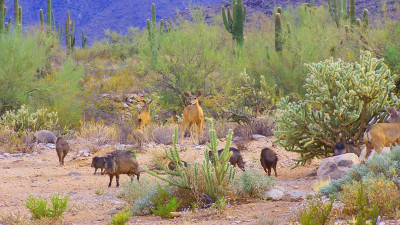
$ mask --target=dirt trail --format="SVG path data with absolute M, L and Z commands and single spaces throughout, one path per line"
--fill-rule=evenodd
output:
M 80 157 L 73 159 L 74 153 L 70 153 L 65 160 L 65 166 L 59 167 L 55 149 L 39 151 L 37 156 L 23 156 L 0 159 L 0 216 L 18 212 L 29 219 L 30 214 L 24 203 L 30 194 L 43 196 L 47 198 L 55 193 L 70 195 L 68 209 L 63 219 L 63 224 L 107 224 L 115 211 L 125 205 L 124 201 L 116 197 L 119 191 L 115 186 L 115 178 L 111 188 L 107 188 L 109 179 L 107 175 L 93 174 L 94 168 L 90 168 L 91 157 Z M 302 203 L 298 201 L 253 201 L 236 205 L 231 205 L 221 214 L 212 213 L 208 210 L 198 210 L 194 212 L 184 212 L 183 216 L 175 219 L 162 219 L 156 216 L 134 216 L 128 224 L 257 224 L 259 216 L 273 219 L 280 224 L 289 224 L 289 219 L 293 213 L 293 209 Z M 272 147 L 277 152 L 279 160 L 278 169 L 277 187 L 283 189 L 285 193 L 291 191 L 302 193 L 312 193 L 312 185 L 316 178 L 305 178 L 306 174 L 316 168 L 315 164 L 290 170 L 293 165 L 292 158 L 297 158 L 296 153 L 285 152 L 282 148 Z M 247 151 L 241 152 L 248 166 L 262 170 L 259 160 L 260 148 L 272 146 L 270 139 L 262 139 L 251 142 Z M 186 143 L 186 150 L 181 153 L 182 158 L 187 161 L 200 161 L 203 157 L 204 148 L 195 149 L 193 145 Z M 143 153 L 138 153 L 137 159 L 140 164 L 149 166 L 152 160 L 152 151 L 166 147 L 153 145 Z M 131 179 L 125 175 L 121 175 L 121 184 Z M 96 195 L 95 190 L 104 190 L 104 195 Z M 143 173 L 141 177 L 151 177 L 148 173 Z M 105 154 L 107 150 L 103 150 L 95 155 Z M 220 143 L 221 149 L 225 143 Z

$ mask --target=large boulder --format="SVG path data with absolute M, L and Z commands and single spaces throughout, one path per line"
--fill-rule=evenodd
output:
M 51 143 L 55 144 L 57 139 L 57 138 L 51 131 L 45 130 L 39 130 L 41 131 L 37 131 L 34 135 L 34 140 L 38 142 L 39 143 L 43 143 L 48 144 L 46 143 Z
M 323 160 L 319 167 L 317 171 L 317 175 L 319 179 L 324 180 L 330 179 L 335 180 L 340 179 L 343 175 L 347 173 L 347 170 L 353 166 L 354 164 L 358 164 L 361 162 L 360 161 L 357 155 L 353 153 L 347 153 L 341 155 L 330 157 Z

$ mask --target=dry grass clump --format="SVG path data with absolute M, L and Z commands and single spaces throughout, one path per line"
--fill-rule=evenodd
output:
M 242 140 L 240 141 L 248 141 L 253 140 L 253 130 L 252 126 L 248 123 L 242 123 L 244 124 L 239 124 L 234 130 L 234 137 L 238 137 Z
M 273 136 L 273 129 L 275 124 L 274 123 L 274 119 L 272 116 L 268 116 L 268 117 L 255 118 L 250 121 L 250 124 L 253 130 L 253 134 L 257 134 L 262 135 L 267 137 L 269 136 Z
M 158 148 L 149 150 L 150 151 L 151 159 L 149 164 L 148 167 L 152 169 L 162 169 L 158 166 L 157 162 L 164 166 L 167 166 L 170 161 L 169 160 L 166 156 L 165 154 L 165 150 L 160 148 Z
M 151 133 L 151 137 L 150 139 L 156 143 L 159 144 L 169 145 L 172 144 L 172 137 L 174 133 L 174 126 L 170 125 L 166 125 L 168 126 L 161 126 L 155 127 Z
M 118 129 L 117 134 L 117 138 L 120 143 L 125 144 L 129 144 L 134 145 L 137 149 L 141 150 L 143 149 L 143 145 L 147 140 L 145 133 L 139 130 L 136 130 L 134 124 L 129 122 L 119 122 L 117 127 Z
M 16 132 L 10 129 L 5 128 L 0 130 L 0 153 L 6 153 L 4 152 L 12 153 L 16 153 L 20 152 L 25 153 L 31 153 L 33 150 L 33 144 L 34 134 L 28 130 L 24 131 Z
M 230 129 L 234 130 L 236 126 L 236 124 L 232 122 L 229 122 L 225 120 L 221 119 L 222 120 L 215 120 L 214 124 L 214 128 L 216 132 L 217 136 L 219 139 L 224 138 L 228 135 L 228 132 Z M 210 133 L 208 132 L 204 131 L 206 132 L 204 133 Z

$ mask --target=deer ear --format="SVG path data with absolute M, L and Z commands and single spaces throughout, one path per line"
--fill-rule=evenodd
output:
M 199 91 L 198 90 L 197 97 L 201 96 L 201 92 Z
M 185 97 L 190 97 L 190 96 L 186 91 L 184 94 Z
M 185 105 L 188 106 L 189 106 L 189 102 L 186 102 L 185 100 Z

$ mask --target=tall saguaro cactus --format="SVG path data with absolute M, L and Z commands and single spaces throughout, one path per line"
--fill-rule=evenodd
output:
M 82 28 L 82 41 L 81 42 L 83 50 L 86 46 L 87 38 L 88 37 L 84 35 L 84 31 Z
M 5 2 L 4 0 L 0 0 L 0 35 L 4 35 L 3 34 L 4 30 L 4 19 L 6 14 L 7 8 L 5 8 Z M 0 37 L 1 38 L 3 36 Z
M 22 8 L 20 5 L 18 8 L 18 17 L 19 29 L 22 30 Z
M 52 9 L 51 11 L 51 17 L 52 25 L 52 29 L 51 29 L 54 34 L 55 32 L 55 24 L 54 13 Z
M 350 0 L 350 21 L 352 25 L 356 24 L 356 7 L 355 0 Z
M 75 23 L 74 21 L 70 19 L 70 13 L 71 12 L 67 11 L 67 19 L 65 23 L 65 36 L 67 48 L 68 50 L 73 51 L 73 50 L 75 43 L 75 37 L 72 35 L 74 35 L 75 27 Z
M 230 7 L 227 7 L 227 13 L 225 13 L 225 8 L 226 7 L 222 6 L 222 12 L 221 10 L 224 25 L 227 31 L 232 34 L 232 38 L 237 41 L 235 42 L 240 46 L 242 46 L 244 41 L 243 35 L 244 25 L 246 17 L 247 6 L 242 7 L 242 0 L 232 0 L 232 16 L 230 12 Z
M 277 52 L 281 52 L 282 50 L 283 41 L 282 36 L 282 20 L 281 15 L 280 13 L 276 13 L 275 18 L 275 49 Z
M 368 31 L 369 20 L 368 19 L 369 15 L 369 11 L 366 9 L 363 10 L 362 18 L 363 30 L 364 32 Z
M 147 20 L 147 24 L 148 36 L 150 45 L 151 55 L 152 53 L 151 66 L 154 68 L 156 66 L 157 60 L 157 50 L 159 46 L 157 46 L 157 36 L 156 38 L 157 32 L 156 13 L 155 9 L 155 5 L 153 2 L 152 7 L 152 17 L 151 22 L 148 18 Z M 164 25 L 164 21 L 162 18 L 160 21 L 160 31 L 159 35 L 161 36 L 163 33 Z
M 18 0 L 14 0 L 14 27 L 16 28 L 18 27 L 19 19 L 19 2 Z
M 42 32 L 44 29 L 44 16 L 43 11 L 44 10 L 40 9 L 40 27 Z
M 51 6 L 51 0 L 47 0 L 47 21 L 46 19 L 47 31 L 49 35 L 51 32 L 51 11 L 52 13 Z

